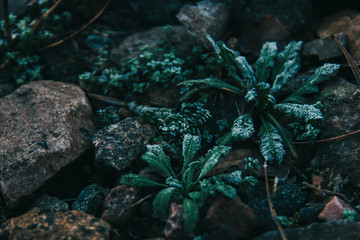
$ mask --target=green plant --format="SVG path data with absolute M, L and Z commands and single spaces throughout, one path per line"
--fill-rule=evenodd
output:
M 113 106 L 109 106 L 107 107 L 102 109 L 98 109 L 95 113 L 95 121 L 94 121 L 97 128 L 100 129 L 107 126 L 111 124 L 118 123 L 116 122 L 120 121 L 120 117 L 118 111 L 118 109 Z
M 208 197 L 214 195 L 217 191 L 231 198 L 236 198 L 236 189 L 231 185 L 239 185 L 243 181 L 240 171 L 235 171 L 231 173 L 214 176 L 208 176 L 208 174 L 216 165 L 222 156 L 226 154 L 230 151 L 230 147 L 224 146 L 216 146 L 207 153 L 204 157 L 196 158 L 197 152 L 200 148 L 200 137 L 188 134 L 185 134 L 182 146 L 183 162 L 181 172 L 177 174 L 171 164 L 170 159 L 159 145 L 147 145 L 148 150 L 142 157 L 146 162 L 164 176 L 165 180 L 162 184 L 147 177 L 136 174 L 123 175 L 121 179 L 121 183 L 132 185 L 147 187 L 160 187 L 164 188 L 155 197 L 153 201 L 153 213 L 154 217 L 166 220 L 169 206 L 171 202 L 183 203 L 183 222 L 185 231 L 189 233 L 193 231 L 199 219 L 200 208 L 204 207 L 204 203 Z
M 278 52 L 276 42 L 268 42 L 263 45 L 259 59 L 255 62 L 255 72 L 246 59 L 237 52 L 229 48 L 223 43 L 216 43 L 207 35 L 213 46 L 218 57 L 218 62 L 221 68 L 226 70 L 222 73 L 224 79 L 212 78 L 185 81 L 179 84 L 188 88 L 187 97 L 197 91 L 199 86 L 204 86 L 224 90 L 238 95 L 242 109 L 239 117 L 235 120 L 230 132 L 222 140 L 222 144 L 228 144 L 232 139 L 245 141 L 258 133 L 260 149 L 266 161 L 271 162 L 281 163 L 285 152 L 283 140 L 296 158 L 296 153 L 292 141 L 294 134 L 296 139 L 303 140 L 307 139 L 314 140 L 320 130 L 315 128 L 323 118 L 319 103 L 311 104 L 308 95 L 320 91 L 316 85 L 328 79 L 339 69 L 339 64 L 326 64 L 316 70 L 314 75 L 307 80 L 304 84 L 292 93 L 284 96 L 281 92 L 296 74 L 300 67 L 299 51 L 303 42 L 290 42 L 282 52 Z M 278 117 L 282 114 L 291 120 L 289 126 L 284 127 Z M 287 129 L 293 129 L 292 135 Z
M 5 20 L 0 21 L 0 59 L 9 75 L 9 78 L 18 85 L 20 85 L 35 80 L 43 79 L 41 75 L 42 65 L 39 50 L 55 39 L 55 36 L 63 31 L 63 26 L 70 21 L 71 15 L 69 12 L 62 12 L 64 13 L 51 15 L 44 19 L 44 26 L 37 29 L 33 29 L 35 22 L 37 22 L 28 16 L 23 17 L 20 19 L 14 15 L 9 15 L 9 27 L 11 31 L 11 47 L 6 39 Z M 50 4 L 51 4 L 49 0 L 39 1 L 40 11 L 40 15 L 47 11 Z

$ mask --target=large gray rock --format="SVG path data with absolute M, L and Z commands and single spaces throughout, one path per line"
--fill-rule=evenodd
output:
M 136 117 L 130 117 L 120 121 L 116 124 L 113 124 L 98 131 L 93 138 L 93 143 L 95 147 L 95 164 L 100 168 L 110 170 L 121 171 L 130 166 L 132 162 L 139 158 L 140 155 L 146 152 L 146 146 L 155 134 L 150 125 L 145 123 L 142 118 Z
M 92 109 L 84 93 L 78 86 L 61 82 L 47 81 L 37 81 L 22 86 L 14 92 L 0 100 L 0 183 L 1 191 L 8 206 L 15 207 L 21 199 L 30 195 L 63 167 L 77 158 L 91 146 L 91 137 L 95 131 L 95 127 L 91 119 L 92 115 Z
M 191 34 L 195 36 L 199 41 L 200 44 L 210 49 L 212 49 L 210 42 L 205 38 L 205 34 L 209 34 L 215 41 L 221 40 L 226 31 L 227 26 L 230 13 L 228 7 L 223 3 L 217 3 L 211 0 L 203 0 L 205 1 L 198 2 L 197 5 L 185 4 L 180 10 L 177 15 L 177 18 L 187 27 Z
M 306 227 L 301 228 L 291 229 L 285 230 L 286 235 L 288 240 L 326 240 L 330 239 L 349 240 L 358 240 L 360 235 L 360 222 L 344 221 L 332 222 L 324 223 L 318 223 L 312 224 Z M 255 238 L 254 240 L 276 240 L 281 239 L 278 231 L 272 231 Z

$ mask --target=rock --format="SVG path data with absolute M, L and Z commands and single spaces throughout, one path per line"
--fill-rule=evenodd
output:
M 188 238 L 183 228 L 182 220 L 183 218 L 183 208 L 181 204 L 177 204 L 173 202 L 170 206 L 170 213 L 168 218 L 166 222 L 165 231 L 164 230 L 166 238 L 166 239 L 171 240 L 183 240 L 188 239 Z
M 165 34 L 167 30 L 162 26 L 160 27 L 155 27 L 145 31 L 135 33 L 124 39 L 120 44 L 113 48 L 110 52 L 110 56 L 111 60 L 119 63 L 123 62 L 132 58 L 138 57 L 141 53 L 140 48 L 145 45 L 152 49 L 159 48 L 166 41 Z M 171 42 L 176 50 L 180 57 L 185 57 L 191 54 L 192 49 L 195 44 L 195 39 L 187 31 L 185 26 L 174 26 L 170 29 L 171 37 Z
M 37 239 L 70 239 L 95 240 L 99 239 L 104 240 L 109 239 L 110 231 L 110 225 L 106 222 L 80 211 L 72 210 L 74 211 L 56 212 L 43 212 L 38 208 L 34 208 L 23 215 L 13 218 L 5 223 L 3 226 L 3 233 L 1 237 L 8 235 L 8 239 L 18 240 Z
M 111 190 L 111 191 L 108 195 L 105 200 L 104 207 L 104 211 L 101 218 L 106 221 L 107 221 L 115 226 L 121 226 L 127 223 L 133 214 L 136 208 L 132 205 L 139 200 L 139 195 L 138 190 L 134 187 L 126 185 L 119 185 Z
M 231 20 L 232 26 L 237 33 L 242 34 L 244 31 L 246 29 L 254 23 L 258 21 L 266 15 L 269 14 L 277 19 L 289 29 L 293 33 L 300 36 L 311 27 L 312 11 L 312 0 L 275 0 L 271 1 L 265 0 L 253 0 L 251 1 L 247 1 L 246 5 L 240 9 L 232 9 L 232 18 Z
M 8 8 L 9 14 L 21 15 L 21 14 L 25 13 L 28 7 L 34 3 L 34 1 L 30 0 L 10 0 L 12 1 L 8 1 Z M 0 20 L 3 20 L 3 5 L 1 0 L 0 9 Z
M 360 231 L 360 222 L 344 221 L 340 221 L 336 222 L 320 223 L 315 223 L 303 228 L 285 229 L 285 233 L 288 240 L 317 240 L 334 239 L 355 240 L 359 239 Z M 278 231 L 271 231 L 255 238 L 252 240 L 276 240 L 281 239 Z
M 68 204 L 60 200 L 56 197 L 50 196 L 46 194 L 42 194 L 39 198 L 38 197 L 32 205 L 32 208 L 36 207 L 45 212 L 54 212 L 65 211 L 69 210 L 68 205 Z
M 208 34 L 216 41 L 221 40 L 226 30 L 228 22 L 229 16 L 229 10 L 225 3 L 217 3 L 211 0 L 206 0 L 198 2 L 196 5 L 187 4 L 182 7 L 176 16 L 177 16 L 178 20 L 184 24 L 188 29 L 192 35 L 196 37 L 201 45 L 209 49 L 212 49 L 212 46 L 209 41 L 205 38 L 204 34 Z
M 257 217 L 252 209 L 241 201 L 240 199 L 230 199 L 220 195 L 216 197 L 216 198 L 213 204 L 210 206 L 206 215 L 206 220 L 205 225 L 208 232 L 220 232 L 221 234 L 220 228 L 221 229 L 236 237 L 233 239 L 247 239 L 253 236 L 255 228 L 259 222 Z M 222 239 L 220 234 L 217 239 Z
M 334 40 L 330 37 L 324 37 L 326 38 L 316 39 L 310 42 L 304 44 L 304 46 L 302 52 L 303 57 L 315 57 L 320 61 L 327 62 L 334 61 L 334 59 L 343 58 L 344 58 L 344 56 L 340 49 Z M 335 34 L 335 37 L 346 49 L 348 40 L 347 35 L 343 33 L 338 33 L 340 34 Z
M 271 199 L 275 210 L 278 216 L 287 216 L 289 217 L 293 215 L 295 211 L 296 211 L 302 207 L 305 201 L 305 197 L 301 190 L 300 186 L 293 184 L 285 182 L 280 182 L 277 187 L 276 193 L 272 195 Z M 273 223 L 270 213 L 268 204 L 268 200 L 266 194 L 265 184 L 263 182 L 259 182 L 248 192 L 249 206 L 253 209 L 257 216 L 260 216 L 264 218 L 264 220 Z
M 80 193 L 76 200 L 73 202 L 72 207 L 73 210 L 80 210 L 86 213 L 90 214 L 94 216 L 99 216 L 101 213 L 104 200 L 105 196 L 104 195 L 104 188 L 101 186 L 97 184 L 92 184 L 83 189 Z
M 142 154 L 146 152 L 146 145 L 155 134 L 150 125 L 144 123 L 142 119 L 138 117 L 131 118 L 127 118 L 118 122 L 117 124 L 113 124 L 98 131 L 93 138 L 93 143 L 95 147 L 95 163 L 98 167 L 110 170 L 121 171 L 130 166 L 133 161 L 137 159 Z
M 22 86 L 12 93 L 0 99 L 0 173 L 1 191 L 8 206 L 15 207 L 21 199 L 30 195 L 62 168 L 77 158 L 91 147 L 91 137 L 95 131 L 95 127 L 92 121 L 92 110 L 84 92 L 78 86 L 61 82 L 47 81 L 36 81 Z
M 319 215 L 319 219 L 326 221 L 334 221 L 341 220 L 343 217 L 345 209 L 353 210 L 350 206 L 337 196 L 334 196 L 326 205 L 322 212 Z
M 278 48 L 283 49 L 290 41 L 294 39 L 293 35 L 278 19 L 271 15 L 267 14 L 252 24 L 249 28 L 245 29 L 241 33 L 238 38 L 238 43 L 236 49 L 244 53 L 252 53 L 259 56 L 260 51 L 264 43 L 270 41 L 277 42 Z
M 322 102 L 324 106 L 322 110 L 324 115 L 325 120 L 319 138 L 322 139 L 326 139 L 355 131 L 360 129 L 360 87 L 356 86 L 341 78 L 337 78 L 328 83 L 323 89 L 320 94 L 325 97 Z M 345 138 L 338 141 L 330 141 L 323 144 L 318 144 L 312 162 L 313 167 L 320 169 L 335 169 L 334 175 L 338 174 L 344 176 L 352 176 L 351 181 L 356 180 L 356 176 L 360 176 L 360 172 L 358 169 L 358 159 L 360 159 L 360 139 L 357 136 L 353 137 Z M 357 182 L 351 183 L 356 187 L 359 187 Z M 339 189 L 335 189 L 335 191 L 339 191 Z
M 348 37 L 348 50 L 350 54 L 355 59 L 360 59 L 360 12 L 353 10 L 345 10 L 324 18 L 319 25 L 317 30 L 317 34 L 322 38 L 328 37 L 334 34 L 344 32 Z
M 325 204 L 317 204 L 315 205 L 301 208 L 299 212 L 300 212 L 301 219 L 304 223 L 308 224 L 316 222 L 320 221 L 319 220 L 318 216 L 325 206 Z

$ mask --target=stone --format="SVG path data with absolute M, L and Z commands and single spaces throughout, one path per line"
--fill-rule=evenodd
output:
M 44 212 L 37 208 L 33 208 L 32 210 L 18 217 L 13 218 L 3 224 L 2 229 L 2 235 L 0 238 L 7 236 L 9 237 L 5 239 L 19 240 L 42 239 L 71 239 L 94 240 L 105 240 L 109 239 L 111 226 L 108 223 L 100 219 L 96 218 L 81 211 L 74 210 L 62 212 Z
M 317 240 L 334 239 L 355 240 L 359 239 L 360 231 L 360 222 L 346 221 L 334 221 L 336 222 L 319 223 L 315 223 L 310 225 L 306 227 L 291 229 L 285 229 L 285 233 L 288 240 Z M 266 233 L 255 238 L 252 240 L 276 240 L 281 239 L 278 230 Z
M 268 14 L 279 20 L 291 32 L 295 33 L 300 36 L 311 27 L 312 21 L 312 0 L 275 0 L 271 1 L 267 0 L 254 0 L 250 1 L 246 1 L 246 6 L 239 9 L 232 9 L 232 17 L 231 21 L 234 31 L 240 35 L 244 32 L 244 30 L 252 26 L 256 22 Z
M 302 52 L 302 56 L 305 58 L 306 57 L 316 57 L 318 61 L 327 62 L 334 61 L 334 59 L 343 58 L 344 58 L 344 56 L 340 49 L 334 40 L 330 37 L 324 37 L 326 38 L 316 39 L 310 42 L 304 44 Z M 348 38 L 346 34 L 343 33 L 339 33 L 334 36 L 346 49 L 347 47 Z
M 344 214 L 345 209 L 353 210 L 350 205 L 349 205 L 337 196 L 334 196 L 326 205 L 322 212 L 319 215 L 319 219 L 326 221 L 337 221 L 342 219 Z
M 56 197 L 50 196 L 46 194 L 43 194 L 39 197 L 38 197 L 32 205 L 32 208 L 36 207 L 38 208 L 42 211 L 46 212 L 53 211 L 51 212 L 65 211 L 69 210 L 68 205 L 68 204 L 60 200 Z
M 170 213 L 168 218 L 166 222 L 165 230 L 164 231 L 166 238 L 166 239 L 171 240 L 183 240 L 188 239 L 188 238 L 183 228 L 182 219 L 183 221 L 183 208 L 181 204 L 177 204 L 173 202 L 170 206 Z
M 134 187 L 122 184 L 122 185 L 117 186 L 111 190 L 111 191 L 107 196 L 104 203 L 104 210 L 101 218 L 106 221 L 118 227 L 126 224 L 133 215 L 136 208 L 132 205 L 139 200 L 139 195 L 138 190 Z
M 141 117 L 131 117 L 120 121 L 116 124 L 113 124 L 98 131 L 93 138 L 93 143 L 95 147 L 95 164 L 100 168 L 116 171 L 121 171 L 130 166 L 132 162 L 139 158 L 140 155 L 146 152 L 146 144 L 154 137 L 155 133 L 149 124 L 145 124 Z
M 221 40 L 225 33 L 227 26 L 229 18 L 230 13 L 228 7 L 223 3 L 217 3 L 211 0 L 205 0 L 199 2 L 195 5 L 188 4 L 184 5 L 176 15 L 179 21 L 183 23 L 186 26 L 190 33 L 198 39 L 199 44 L 209 49 L 213 49 L 209 41 L 206 39 L 205 34 L 209 34 L 215 41 Z
M 145 45 L 149 47 L 149 49 L 153 49 L 161 47 L 161 44 L 166 40 L 164 36 L 165 30 L 164 25 L 159 27 L 155 27 L 148 30 L 135 33 L 127 37 L 118 45 L 111 49 L 110 54 L 111 60 L 119 63 L 123 62 L 132 58 L 138 57 L 141 53 L 140 48 Z M 192 49 L 195 45 L 195 41 L 194 37 L 190 35 L 187 31 L 185 26 L 173 26 L 170 31 L 172 32 L 171 38 L 171 42 L 174 46 L 177 53 L 179 53 L 179 57 L 185 57 L 191 54 Z
M 102 210 L 103 204 L 105 198 L 104 193 L 104 188 L 98 184 L 91 184 L 82 190 L 76 200 L 73 202 L 72 207 L 73 210 L 80 210 L 86 213 L 90 214 L 94 216 L 98 216 L 100 215 Z
M 333 34 L 344 32 L 348 37 L 348 50 L 350 54 L 356 60 L 360 59 L 360 12 L 353 10 L 344 10 L 331 15 L 326 17 L 322 19 L 316 32 L 320 38 L 330 37 Z
M 360 87 L 357 86 L 341 78 L 336 78 L 326 84 L 326 85 L 320 93 L 323 96 L 327 96 L 322 100 L 323 106 L 322 110 L 325 120 L 320 134 L 319 139 L 326 139 L 349 133 L 360 129 Z M 337 141 L 329 141 L 324 143 L 318 144 L 312 160 L 312 166 L 318 169 L 334 169 L 334 175 L 338 174 L 343 176 L 344 179 L 347 176 L 351 176 L 350 183 L 359 189 L 358 183 L 352 183 L 351 181 L 358 178 L 355 176 L 360 176 L 360 172 L 358 168 L 358 159 L 360 159 L 360 138 L 356 136 L 346 138 L 340 139 Z M 331 189 L 334 191 L 339 191 L 339 189 Z
M 205 225 L 208 232 L 215 232 L 220 230 L 218 229 L 223 229 L 227 232 L 231 232 L 236 238 L 234 239 L 247 239 L 253 236 L 255 229 L 259 222 L 258 219 L 253 210 L 239 199 L 230 199 L 221 195 L 218 195 L 215 200 L 213 204 L 210 206 L 206 215 Z M 221 235 L 219 239 L 221 239 Z
M 325 204 L 317 204 L 310 206 L 301 208 L 299 212 L 301 217 L 301 221 L 306 224 L 314 223 L 315 222 L 319 222 L 319 220 L 318 216 L 325 206 Z
M 8 206 L 15 207 L 21 199 L 29 196 L 66 165 L 72 162 L 80 156 L 91 147 L 91 138 L 95 131 L 95 127 L 92 121 L 92 111 L 91 106 L 85 94 L 78 86 L 61 82 L 47 81 L 36 81 L 22 86 L 12 93 L 0 99 L 0 179 L 1 191 Z

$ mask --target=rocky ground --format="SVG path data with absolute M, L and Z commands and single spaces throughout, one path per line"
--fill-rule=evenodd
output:
M 100 87 L 87 85 L 79 80 L 79 75 L 87 71 L 93 71 L 93 66 L 100 62 L 99 72 L 109 66 L 117 66 L 142 54 L 140 48 L 146 44 L 150 50 L 164 45 L 164 25 L 171 24 L 171 43 L 181 59 L 194 56 L 193 47 L 199 45 L 206 54 L 213 51 L 210 42 L 203 36 L 207 33 L 216 40 L 222 40 L 231 48 L 238 51 L 252 63 L 258 58 L 263 42 L 276 41 L 280 49 L 293 40 L 304 41 L 301 51 L 302 67 L 288 91 L 298 88 L 296 83 L 308 78 L 315 68 L 326 63 L 341 63 L 340 71 L 328 81 L 320 85 L 324 119 L 317 143 L 295 144 L 299 156 L 296 160 L 287 154 L 282 165 L 268 166 L 273 204 L 288 239 L 358 239 L 360 234 L 360 170 L 359 166 L 360 152 L 360 82 L 334 38 L 343 45 L 354 59 L 360 59 L 360 4 L 349 1 L 332 3 L 318 0 L 253 0 L 193 1 L 171 0 L 133 0 L 119 1 L 113 0 L 100 18 L 78 35 L 56 47 L 41 52 L 41 78 L 21 85 L 8 73 L 16 70 L 8 66 L 0 68 L 0 239 L 229 239 L 281 239 L 270 213 L 266 193 L 263 169 L 251 175 L 258 180 L 249 190 L 232 199 L 218 192 L 202 207 L 198 227 L 191 233 L 185 233 L 183 225 L 183 206 L 177 202 L 171 203 L 166 222 L 153 217 L 152 201 L 158 189 L 120 184 L 123 174 L 141 172 L 145 176 L 156 175 L 140 157 L 159 135 L 154 126 L 139 115 L 137 106 L 165 107 L 179 110 L 181 92 L 175 83 L 164 89 L 152 86 L 142 94 L 106 91 Z M 107 1 L 62 1 L 57 11 L 71 11 L 72 23 L 63 29 L 64 37 L 80 28 L 100 11 Z M 252 141 L 242 144 L 234 144 L 230 153 L 223 158 L 212 174 L 226 172 L 233 168 L 244 170 L 244 159 L 250 157 L 263 159 Z M 237 113 L 231 98 L 209 99 L 208 106 L 213 117 L 223 115 L 232 121 Z M 14 0 L 9 2 L 9 11 L 21 16 L 34 13 L 38 1 Z M 115 107 L 117 115 L 103 125 L 95 121 L 95 112 L 109 106 Z M 338 137 L 349 133 L 348 137 Z

